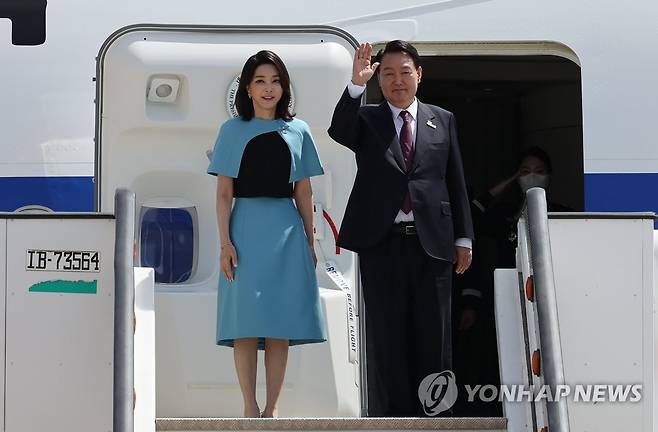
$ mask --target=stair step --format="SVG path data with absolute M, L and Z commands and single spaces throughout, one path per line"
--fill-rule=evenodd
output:
M 161 418 L 156 420 L 156 431 L 220 431 L 231 430 L 252 431 L 357 431 L 398 430 L 413 431 L 430 430 L 453 431 L 490 431 L 507 432 L 507 418 L 501 418 L 286 418 L 264 419 L 224 418 Z

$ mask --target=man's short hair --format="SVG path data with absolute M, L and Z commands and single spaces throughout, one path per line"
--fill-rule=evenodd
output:
M 420 66 L 420 57 L 416 48 L 410 43 L 406 41 L 400 40 L 394 40 L 389 42 L 388 42 L 384 48 L 378 52 L 375 58 L 375 62 L 380 62 L 386 54 L 395 53 L 401 52 L 407 54 L 412 60 L 416 69 Z M 379 72 L 381 68 L 377 68 L 377 72 Z

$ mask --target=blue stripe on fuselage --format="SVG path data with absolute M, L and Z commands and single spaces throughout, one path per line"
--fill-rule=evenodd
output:
M 25 205 L 42 205 L 57 211 L 73 211 L 78 212 L 93 211 L 94 183 L 92 177 L 0 177 L 0 211 L 13 211 Z M 594 212 L 626 212 L 649 211 L 658 212 L 658 173 L 588 173 L 584 175 L 585 185 L 585 211 Z
M 38 205 L 47 207 L 55 211 L 70 212 L 88 212 L 93 211 L 94 185 L 93 177 L 0 177 L 0 211 L 10 212 L 27 205 Z
M 585 175 L 585 211 L 592 212 L 643 212 L 650 211 L 658 213 L 658 173 L 590 173 Z M 658 228 L 658 224 L 654 226 Z

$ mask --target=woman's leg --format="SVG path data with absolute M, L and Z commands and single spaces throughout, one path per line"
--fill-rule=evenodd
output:
M 289 340 L 267 338 L 265 345 L 266 388 L 267 396 L 266 406 L 261 417 L 277 417 L 278 413 L 278 400 L 283 385 L 288 356 Z
M 234 360 L 240 386 L 244 402 L 244 417 L 251 417 L 256 418 L 260 416 L 260 412 L 256 398 L 257 355 L 257 348 L 258 338 L 245 338 L 234 340 Z

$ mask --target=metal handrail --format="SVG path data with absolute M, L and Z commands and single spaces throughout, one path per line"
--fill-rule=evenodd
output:
M 532 188 L 526 193 L 527 226 L 529 237 L 529 246 L 528 251 L 532 267 L 535 297 L 538 316 L 542 370 L 545 384 L 550 388 L 552 394 L 555 394 L 557 386 L 564 385 L 565 379 L 558 320 L 558 315 L 553 266 L 548 223 L 548 212 L 545 191 L 541 188 Z M 555 401 L 547 401 L 548 426 L 551 432 L 569 432 L 568 410 L 566 398 L 559 398 Z
M 115 283 L 114 338 L 114 377 L 113 400 L 113 432 L 133 432 L 134 426 L 134 264 L 135 202 L 135 194 L 126 189 L 118 189 L 115 195 L 115 213 L 116 217 L 115 236 L 115 254 L 114 261 Z

